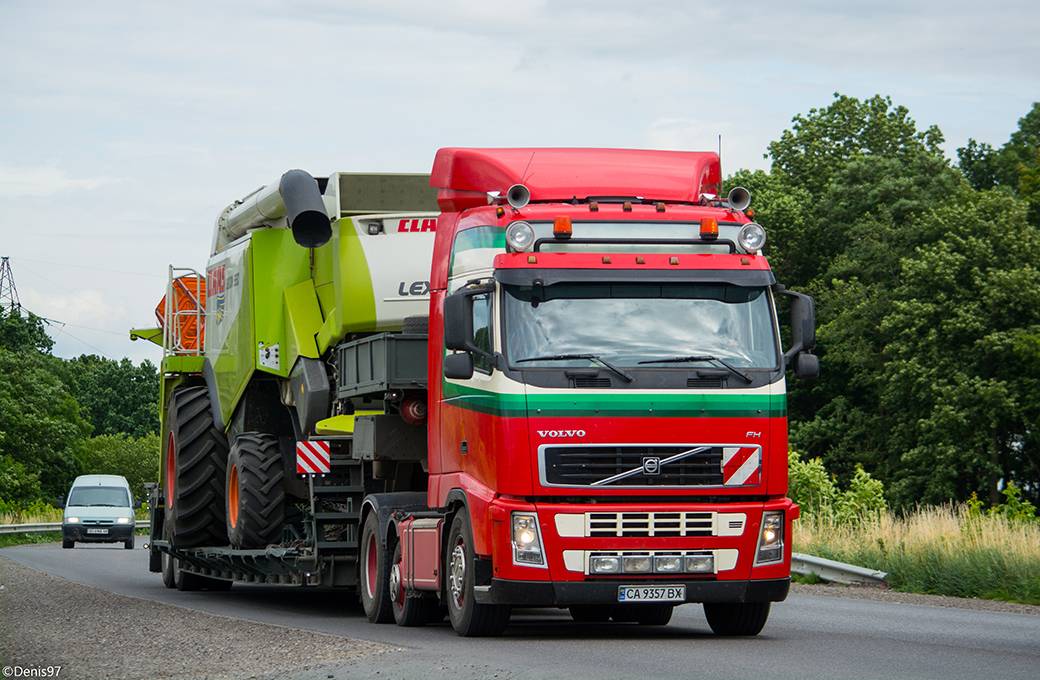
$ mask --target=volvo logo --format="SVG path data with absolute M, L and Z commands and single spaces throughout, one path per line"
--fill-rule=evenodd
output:
M 645 476 L 655 476 L 660 474 L 660 464 L 661 462 L 659 457 L 644 457 L 642 460 L 642 471 Z
M 541 438 L 558 438 L 581 437 L 585 437 L 587 433 L 583 430 L 538 430 L 537 433 Z

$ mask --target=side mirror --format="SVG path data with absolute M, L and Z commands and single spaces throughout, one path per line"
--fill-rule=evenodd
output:
M 473 298 L 482 295 L 494 292 L 494 282 L 489 282 L 478 285 L 467 285 L 446 297 L 444 303 L 444 344 L 446 349 L 467 352 L 473 352 L 482 356 L 491 356 L 477 346 L 474 340 L 474 326 L 473 322 L 474 310 Z
M 468 352 L 463 352 L 459 353 L 455 353 L 445 356 L 443 364 L 443 372 L 445 377 L 449 379 L 456 379 L 467 380 L 473 377 L 474 369 L 474 364 L 472 355 Z
M 818 356 L 804 353 L 799 353 L 793 359 L 793 367 L 795 379 L 816 379 L 819 375 L 819 361 Z
M 790 315 L 792 347 L 784 355 L 785 364 L 790 365 L 795 373 L 795 377 L 801 379 L 809 379 L 816 378 L 819 373 L 819 361 L 817 356 L 803 353 L 815 348 L 815 311 L 813 298 L 807 295 L 788 290 L 778 285 L 775 289 L 778 294 L 790 298 Z

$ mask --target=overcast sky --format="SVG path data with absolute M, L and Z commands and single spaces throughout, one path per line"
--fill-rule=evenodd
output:
M 170 264 L 204 270 L 215 218 L 226 205 L 298 166 L 317 176 L 337 171 L 429 172 L 436 149 L 446 146 L 597 146 L 716 151 L 721 134 L 725 175 L 742 168 L 770 169 L 763 155 L 796 115 L 830 105 L 835 91 L 862 99 L 881 93 L 907 108 L 921 130 L 938 125 L 951 160 L 970 137 L 1000 147 L 1040 95 L 1040 9 L 1035 0 L 854 2 L 685 2 L 681 0 L 618 0 L 497 2 L 493 0 L 249 0 L 107 1 L 97 0 L 0 0 L 0 256 L 9 256 L 22 307 L 50 320 L 55 355 L 70 358 L 85 353 L 159 363 L 161 349 L 128 339 L 128 328 L 152 326 Z

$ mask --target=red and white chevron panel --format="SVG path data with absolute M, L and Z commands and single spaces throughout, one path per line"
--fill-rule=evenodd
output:
M 331 469 L 330 443 L 322 441 L 314 441 L 312 442 L 297 442 L 296 451 L 296 468 L 298 474 L 314 474 L 329 473 Z
M 751 447 L 724 447 L 722 460 L 723 482 L 725 486 L 737 486 L 758 484 L 760 480 L 761 464 L 761 447 L 755 446 Z

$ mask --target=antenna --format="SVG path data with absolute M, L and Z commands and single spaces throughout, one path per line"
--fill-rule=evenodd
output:
M 21 305 L 19 299 L 9 261 L 9 257 L 3 257 L 0 260 L 0 305 L 9 306 L 12 311 L 21 309 Z
M 721 199 L 723 188 L 723 180 L 724 176 L 722 172 L 722 137 L 721 132 L 718 137 L 718 142 L 719 172 L 719 181 L 717 194 Z

